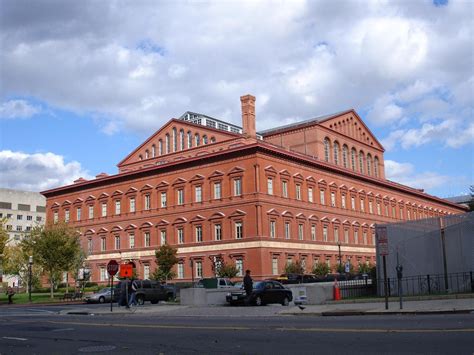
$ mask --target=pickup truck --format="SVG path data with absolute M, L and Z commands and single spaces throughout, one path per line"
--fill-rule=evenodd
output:
M 235 288 L 234 283 L 227 278 L 204 278 L 200 280 L 199 280 L 197 284 L 197 287 L 202 287 L 207 289 L 226 288 Z

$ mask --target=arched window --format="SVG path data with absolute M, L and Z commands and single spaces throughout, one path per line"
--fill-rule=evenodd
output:
M 156 155 L 156 147 L 154 143 L 152 146 L 152 151 L 151 149 L 152 155 L 153 159 Z
M 163 153 L 163 141 L 160 139 L 159 138 L 158 145 L 158 154 L 160 157 Z
M 177 150 L 177 130 L 178 129 L 174 128 L 172 130 L 173 147 L 173 152 L 176 152 Z
M 149 157 L 149 152 L 147 149 L 145 152 L 145 159 L 148 159 Z
M 165 144 L 166 154 L 169 154 L 170 152 L 170 137 L 168 133 L 165 136 Z
M 356 149 L 354 148 L 352 148 L 351 153 L 351 160 L 352 170 L 356 171 L 356 154 L 357 156 Z
M 344 168 L 347 168 L 348 166 L 348 147 L 345 145 L 343 145 L 343 149 L 342 153 L 343 159 L 343 164 Z
M 359 154 L 359 165 L 360 173 L 364 174 L 364 155 L 363 151 L 360 151 Z
M 187 134 L 187 146 L 189 148 L 187 149 L 192 148 L 192 135 L 191 131 L 188 131 Z
M 368 175 L 372 175 L 372 159 L 371 154 L 368 154 L 367 157 L 367 173 Z
M 184 134 L 184 130 L 182 129 L 180 129 L 180 150 L 184 150 L 185 149 Z
M 324 153 L 325 161 L 328 162 L 329 162 L 330 156 L 330 142 L 328 138 L 325 138 L 324 141 Z
M 142 160 L 143 159 L 142 155 L 139 155 L 139 160 Z
M 334 152 L 334 162 L 337 166 L 339 163 L 339 143 L 337 142 L 335 142 L 333 146 Z
M 199 146 L 200 144 L 200 136 L 197 132 L 195 135 L 195 146 Z
M 208 139 L 207 135 L 204 135 L 202 138 L 203 144 L 208 144 Z
M 378 157 L 375 157 L 374 162 L 374 173 L 375 177 L 378 177 L 379 175 L 379 161 Z
M 215 143 L 216 142 L 216 138 L 215 137 L 211 137 L 210 141 L 211 143 Z

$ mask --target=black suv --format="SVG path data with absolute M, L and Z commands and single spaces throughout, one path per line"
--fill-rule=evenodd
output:
M 150 301 L 152 304 L 156 304 L 160 301 L 167 301 L 175 299 L 175 291 L 173 286 L 169 285 L 163 285 L 156 281 L 148 280 L 133 280 L 137 283 L 136 300 L 139 305 L 143 305 L 146 301 Z M 119 281 L 114 289 L 114 300 L 117 301 L 121 299 L 122 285 L 123 281 Z

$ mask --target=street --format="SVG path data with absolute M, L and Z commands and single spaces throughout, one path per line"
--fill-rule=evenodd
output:
M 326 353 L 336 354 L 349 353 L 407 353 L 472 354 L 474 350 L 474 314 L 358 316 L 332 317 L 277 315 L 282 306 L 250 307 L 210 307 L 206 315 L 199 313 L 198 308 L 180 309 L 158 313 L 143 313 L 84 315 L 57 314 L 62 310 L 67 310 L 68 306 L 37 306 L 33 307 L 0 307 L 0 354 L 64 354 L 85 353 L 184 354 L 191 353 L 214 354 L 303 354 Z M 82 308 L 77 305 L 69 308 L 76 310 Z M 97 310 L 105 305 L 96 305 Z

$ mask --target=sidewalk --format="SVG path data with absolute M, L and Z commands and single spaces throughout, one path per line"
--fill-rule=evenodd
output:
M 400 309 L 400 302 L 389 302 L 389 309 L 385 310 L 385 302 L 345 303 L 339 304 L 335 302 L 330 304 L 320 305 L 304 305 L 300 307 L 292 307 L 281 312 L 279 314 L 292 315 L 309 315 L 332 316 L 363 315 L 398 314 L 425 314 L 448 313 L 467 313 L 474 312 L 474 298 L 466 298 L 462 299 L 438 299 L 418 301 L 409 300 L 403 302 L 403 309 Z

